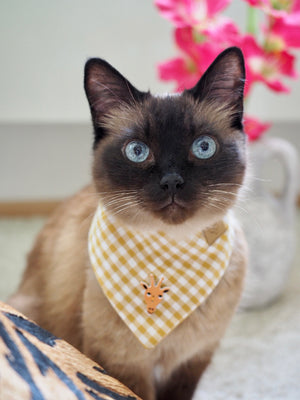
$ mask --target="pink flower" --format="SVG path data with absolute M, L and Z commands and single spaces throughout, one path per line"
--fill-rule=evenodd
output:
M 248 137 L 250 141 L 253 141 L 259 139 L 262 134 L 270 128 L 271 124 L 269 123 L 263 123 L 253 117 L 245 116 L 244 119 L 244 130 Z
M 222 49 L 221 44 L 214 42 L 209 42 L 206 36 L 190 27 L 186 27 L 184 28 L 177 28 L 174 35 L 176 44 L 183 54 L 188 55 L 198 66 L 203 73 L 208 67 L 213 60 L 219 53 Z
M 245 56 L 246 78 L 245 95 L 248 95 L 253 83 L 261 82 L 275 92 L 289 92 L 289 88 L 281 81 L 283 77 L 297 78 L 297 74 L 295 70 L 295 56 L 288 51 L 291 47 L 300 48 L 300 0 L 244 0 L 252 7 L 260 8 L 267 15 L 266 24 L 261 34 L 262 46 L 257 42 L 254 34 L 241 35 L 233 21 L 226 17 L 221 16 L 220 13 L 232 0 L 155 0 L 156 5 L 163 16 L 173 22 L 176 27 L 174 33 L 175 41 L 180 53 L 178 57 L 162 63 L 158 66 L 160 78 L 164 80 L 172 80 L 176 82 L 176 90 L 181 91 L 193 87 L 219 53 L 227 47 L 232 46 L 237 46 L 241 48 Z M 246 116 L 244 122 L 245 130 L 251 140 L 255 140 L 269 128 L 270 124 L 261 122 L 256 119 Z M 251 10 L 248 23 L 249 31 L 256 32 L 256 24 L 255 13 Z
M 174 34 L 176 44 L 182 55 L 171 60 L 161 63 L 158 67 L 160 80 L 173 80 L 177 83 L 176 90 L 181 91 L 186 88 L 190 88 L 194 86 L 209 66 L 223 49 L 231 45 L 232 40 L 237 41 L 238 37 L 238 31 L 235 25 L 228 20 L 224 24 L 213 27 L 209 27 L 205 32 L 200 32 L 192 27 L 176 28 Z
M 159 10 L 162 15 L 167 19 L 173 22 L 176 27 L 195 26 L 207 21 L 207 19 L 211 19 L 218 13 L 224 9 L 232 0 L 155 0 L 155 3 Z
M 251 6 L 256 7 L 260 7 L 262 5 L 263 1 L 261 0 L 244 0 Z
M 176 81 L 176 86 L 175 91 L 182 91 L 189 88 L 193 87 L 197 83 L 200 73 L 197 69 L 197 66 L 190 60 L 179 57 L 159 64 L 158 66 L 159 78 L 165 81 Z
M 257 7 L 263 10 L 267 14 L 277 18 L 285 18 L 291 15 L 299 13 L 300 9 L 300 0 L 245 0 L 250 6 Z
M 203 34 L 207 36 L 207 40 L 214 42 L 214 41 L 218 43 L 223 47 L 228 47 L 234 44 L 238 39 L 240 34 L 238 29 L 236 25 L 228 18 L 222 17 L 223 18 L 218 17 L 218 23 L 214 22 L 207 24 L 207 26 L 203 28 Z
M 195 21 L 193 14 L 193 6 L 192 8 L 193 0 L 155 0 L 155 4 L 159 10 L 161 15 L 167 19 L 173 22 L 176 27 L 183 27 L 189 25 L 193 25 Z
M 268 26 L 263 29 L 266 36 L 266 45 L 270 48 L 277 50 L 277 51 L 282 50 L 288 47 L 300 47 L 300 0 L 246 0 L 250 5 L 262 9 L 267 15 Z
M 282 40 L 283 46 L 287 47 L 291 47 L 300 48 L 300 12 L 296 13 L 298 14 L 290 15 L 284 18 L 274 18 L 270 25 L 270 33 L 274 38 L 278 40 Z
M 197 38 L 197 31 L 195 34 L 191 27 L 187 27 L 183 28 L 177 28 L 175 31 L 175 41 L 182 54 L 181 56 L 162 63 L 158 65 L 159 75 L 160 79 L 165 80 L 174 80 L 177 84 L 176 91 L 181 91 L 193 87 L 198 81 L 202 75 L 216 57 L 222 50 L 222 49 L 217 43 L 201 42 L 201 33 L 198 42 L 194 39 Z
M 246 80 L 245 94 L 248 94 L 251 87 L 254 82 L 262 82 L 268 86 L 271 89 L 278 92 L 288 92 L 291 90 L 281 82 L 281 75 L 289 76 L 294 79 L 297 75 L 294 67 L 295 57 L 286 51 L 285 50 L 278 52 L 268 52 L 258 45 L 253 36 L 249 35 L 245 35 L 241 40 L 239 44 L 243 51 L 245 59 L 246 69 Z

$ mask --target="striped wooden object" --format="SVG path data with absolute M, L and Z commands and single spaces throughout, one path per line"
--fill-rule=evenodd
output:
M 137 396 L 117 380 L 107 375 L 101 366 L 89 359 L 69 344 L 44 330 L 11 307 L 0 302 L 0 400 L 109 400 L 113 399 L 120 400 L 139 400 Z

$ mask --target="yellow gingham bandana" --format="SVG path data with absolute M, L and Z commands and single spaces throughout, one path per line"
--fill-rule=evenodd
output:
M 178 241 L 171 238 L 164 232 L 149 233 L 135 230 L 122 225 L 99 204 L 89 232 L 89 256 L 97 279 L 104 293 L 121 318 L 143 345 L 147 348 L 151 348 L 156 345 L 178 325 L 190 315 L 199 305 L 203 303 L 220 281 L 228 265 L 232 250 L 234 231 L 231 221 L 231 216 L 227 215 L 222 222 L 224 228 L 219 237 L 215 236 L 211 244 L 211 238 L 214 234 L 213 230 L 202 232 L 192 236 L 188 240 Z M 148 313 L 144 297 L 145 289 L 141 286 L 141 282 L 150 283 L 150 274 L 157 281 L 164 277 L 164 284 L 170 290 L 164 294 L 153 315 Z

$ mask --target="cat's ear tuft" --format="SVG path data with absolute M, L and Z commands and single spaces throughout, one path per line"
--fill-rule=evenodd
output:
M 97 58 L 93 58 L 88 60 L 85 66 L 84 77 L 84 86 L 90 107 L 93 119 L 95 125 L 101 123 L 101 118 L 107 116 L 112 109 L 119 108 L 123 106 L 129 105 L 142 100 L 145 94 L 139 91 L 114 68 L 107 61 Z
M 232 124 L 238 128 L 242 128 L 243 106 L 243 98 L 245 78 L 245 71 L 244 58 L 241 50 L 236 47 L 230 47 L 224 51 L 217 57 L 204 74 L 196 85 L 196 86 L 189 90 L 186 90 L 185 93 L 190 93 L 198 102 L 207 101 L 213 103 L 219 104 L 227 108 L 232 110 L 232 114 L 233 120 Z

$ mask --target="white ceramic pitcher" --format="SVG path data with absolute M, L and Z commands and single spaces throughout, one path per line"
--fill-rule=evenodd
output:
M 264 306 L 275 300 L 282 292 L 285 286 L 293 259 L 297 240 L 294 226 L 296 209 L 296 200 L 299 188 L 299 168 L 297 152 L 289 142 L 278 138 L 264 138 L 249 145 L 249 154 L 250 174 L 244 196 L 237 205 L 236 212 L 243 226 L 249 246 L 249 263 L 245 286 L 240 305 L 240 309 L 250 309 Z M 278 160 L 284 176 L 284 183 L 280 193 L 274 193 L 267 187 L 263 172 L 272 160 Z M 275 180 L 279 179 L 274 171 L 269 171 L 269 179 Z

